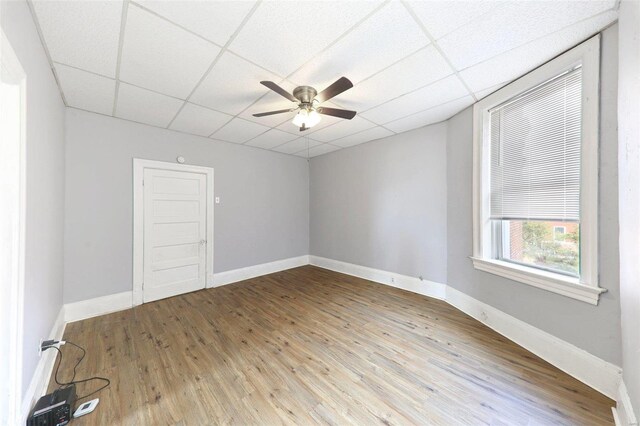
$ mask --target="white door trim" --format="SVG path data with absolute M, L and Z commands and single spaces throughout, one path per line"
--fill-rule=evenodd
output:
M 16 235 L 9 250 L 16 253 L 11 266 L 12 272 L 12 283 L 2 283 L 8 286 L 8 295 L 0 291 L 3 296 L 2 309 L 8 308 L 8 316 L 2 319 L 7 321 L 8 333 L 3 333 L 8 341 L 9 352 L 7 361 L 0 372 L 0 379 L 4 382 L 0 389 L 0 398 L 8 398 L 0 404 L 1 411 L 7 410 L 5 417 L 9 424 L 22 423 L 21 414 L 21 408 L 23 403 L 22 386 L 22 376 L 24 328 L 23 318 L 24 303 L 25 267 L 26 202 L 26 113 L 27 106 L 26 92 L 27 76 L 4 31 L 0 30 L 0 66 L 7 71 L 11 79 L 17 81 L 20 88 L 20 129 L 18 153 L 18 179 L 17 186 L 18 199 L 16 229 Z
M 207 182 L 207 214 L 206 273 L 206 288 L 213 287 L 213 268 L 214 236 L 213 232 L 214 220 L 214 169 L 209 167 L 197 166 L 134 158 L 133 163 L 133 279 L 133 307 L 143 303 L 144 255 L 144 189 L 143 185 L 144 169 L 149 168 L 153 169 L 199 173 L 205 174 Z

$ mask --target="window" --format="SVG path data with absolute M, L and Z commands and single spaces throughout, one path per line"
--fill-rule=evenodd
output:
M 597 282 L 597 207 L 599 46 L 600 38 L 596 36 L 480 101 L 474 106 L 474 266 L 478 269 L 591 303 L 597 304 L 601 290 Z
M 556 241 L 565 241 L 565 235 L 567 232 L 567 226 L 559 226 L 555 225 L 557 226 L 553 226 L 553 239 Z M 579 241 L 578 226 L 576 225 L 574 230 L 572 230 L 572 234 L 576 234 L 571 240 L 575 242 L 575 251 L 579 250 Z

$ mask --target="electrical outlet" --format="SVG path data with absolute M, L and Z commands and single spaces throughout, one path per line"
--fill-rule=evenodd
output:
M 424 280 L 423 276 L 420 276 L 418 277 L 420 281 L 424 281 Z
M 391 283 L 395 283 L 395 277 L 391 277 Z

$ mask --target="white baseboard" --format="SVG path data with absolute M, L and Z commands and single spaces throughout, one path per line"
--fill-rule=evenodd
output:
M 214 274 L 211 281 L 215 287 L 309 264 L 406 290 L 445 301 L 579 380 L 618 402 L 614 415 L 621 425 L 638 426 L 626 389 L 621 379 L 621 368 L 603 360 L 571 344 L 471 297 L 445 284 L 316 256 L 301 256 Z M 62 308 L 51 333 L 53 339 L 62 339 L 65 323 L 126 309 L 132 308 L 132 291 L 67 304 Z M 23 412 L 28 413 L 28 409 L 46 389 L 54 364 L 55 354 L 45 352 L 38 365 L 23 402 Z
M 31 408 L 41 396 L 45 394 L 48 386 L 50 377 L 54 368 L 57 352 L 54 350 L 49 350 L 42 353 L 32 377 L 28 388 L 23 398 L 21 410 L 23 420 L 26 421 L 28 415 Z M 63 336 L 66 323 L 64 319 L 64 307 L 61 307 L 51 330 L 47 339 L 61 340 Z
M 395 273 L 349 263 L 312 255 L 309 258 L 309 263 L 312 265 L 353 276 L 413 292 L 438 299 L 445 300 L 445 295 L 446 285 L 441 283 Z
M 615 408 L 612 409 L 616 426 L 637 426 L 638 422 L 633 409 L 630 398 L 628 394 L 626 386 L 623 380 L 621 380 L 617 391 L 616 400 L 617 404 Z
M 429 281 L 421 281 L 417 278 L 311 255 L 310 264 L 331 270 L 407 290 L 438 299 L 444 300 L 453 306 L 471 316 L 575 378 L 615 400 L 619 392 L 618 388 L 622 372 L 621 368 L 597 357 L 575 346 L 529 324 L 475 299 L 447 285 Z
M 64 305 L 64 319 L 67 323 L 89 318 L 114 312 L 131 308 L 133 306 L 132 299 L 133 294 L 132 291 L 128 291 L 77 302 L 69 303 Z
M 597 357 L 588 352 L 518 319 L 473 298 L 447 285 L 446 301 L 450 304 L 469 315 L 575 378 L 611 398 L 616 399 L 622 372 L 621 368 Z
M 278 272 L 284 270 L 302 266 L 309 264 L 309 258 L 308 254 L 303 256 L 295 257 L 257 265 L 216 273 L 214 274 L 212 287 L 216 287 L 268 274 Z
M 68 323 L 97 316 L 124 310 L 133 307 L 133 291 L 127 291 L 77 302 L 69 303 L 64 305 L 64 321 Z M 305 255 L 252 266 L 214 274 L 213 276 L 208 277 L 208 283 L 214 283 L 206 287 L 215 287 L 264 275 L 309 264 L 309 257 Z

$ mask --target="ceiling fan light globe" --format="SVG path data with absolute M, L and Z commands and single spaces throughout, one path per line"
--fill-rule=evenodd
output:
M 301 127 L 306 123 L 308 116 L 308 114 L 306 110 L 300 110 L 294 117 L 292 121 L 293 124 L 297 127 Z
M 305 109 L 301 109 L 296 115 L 291 122 L 297 127 L 301 127 L 310 128 L 318 124 L 321 119 L 321 115 L 314 110 L 308 111 Z
M 319 123 L 321 119 L 321 116 L 317 111 L 313 110 L 308 114 L 308 119 L 306 123 L 306 127 L 310 128 L 314 126 Z

